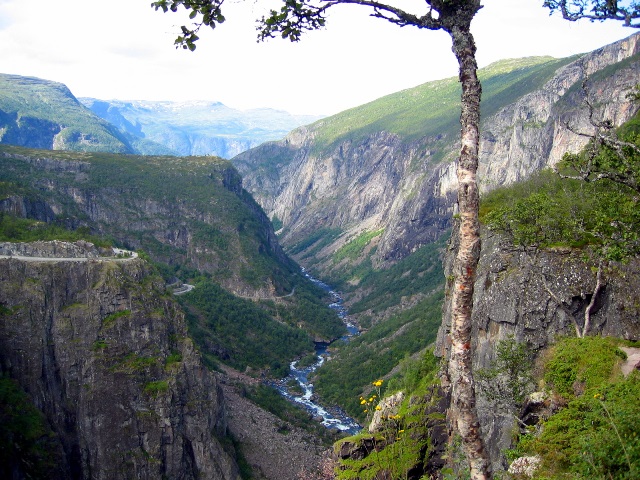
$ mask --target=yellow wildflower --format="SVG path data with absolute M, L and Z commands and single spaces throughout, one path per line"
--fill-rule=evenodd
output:
M 378 405 L 374 408 L 377 410 L 381 410 L 381 406 L 379 405 Z
M 366 404 L 367 403 L 366 400 L 362 399 L 360 403 L 362 405 Z

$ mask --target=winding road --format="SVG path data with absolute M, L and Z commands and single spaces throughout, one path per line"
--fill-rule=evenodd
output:
M 136 252 L 114 248 L 113 251 L 118 256 L 108 257 L 42 257 L 34 256 L 12 255 L 0 255 L 0 259 L 13 259 L 31 262 L 63 262 L 61 261 L 74 262 L 101 261 L 129 261 L 139 257 Z

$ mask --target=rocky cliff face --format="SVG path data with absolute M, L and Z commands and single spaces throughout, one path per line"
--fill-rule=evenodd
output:
M 441 134 L 410 141 L 381 129 L 356 142 L 345 140 L 327 147 L 319 147 L 316 139 L 331 125 L 331 118 L 293 132 L 283 141 L 265 145 L 236 157 L 233 161 L 244 177 L 246 187 L 261 204 L 269 216 L 276 216 L 284 223 L 281 240 L 285 246 L 292 246 L 321 228 L 339 229 L 339 236 L 330 246 L 315 253 L 316 258 L 325 265 L 319 269 L 327 273 L 331 267 L 327 259 L 339 247 L 359 233 L 384 228 L 372 262 L 383 265 L 404 257 L 422 244 L 432 241 L 451 225 L 455 199 L 455 162 L 458 138 L 445 128 Z M 502 95 L 496 95 L 482 110 L 496 112 L 483 120 L 479 177 L 484 190 L 519 180 L 533 171 L 555 164 L 566 151 L 577 152 L 587 140 L 570 130 L 589 132 L 588 111 L 584 102 L 584 95 L 595 106 L 598 118 L 609 118 L 617 125 L 629 119 L 636 108 L 625 95 L 638 81 L 640 36 L 634 36 L 581 57 L 556 71 L 540 88 L 527 91 L 525 85 L 516 85 L 525 92 L 513 103 L 494 108 Z M 580 86 L 586 78 L 585 94 Z
M 589 139 L 577 133 L 593 133 L 593 128 L 589 121 L 589 110 L 585 103 L 585 99 L 595 107 L 594 116 L 595 121 L 607 119 L 617 126 L 630 119 L 637 110 L 637 103 L 632 102 L 627 96 L 630 91 L 638 82 L 640 35 L 634 35 L 624 40 L 604 47 L 583 56 L 559 70 L 555 76 L 546 83 L 543 89 L 525 95 L 516 102 L 505 107 L 484 123 L 481 147 L 481 160 L 478 174 L 483 180 L 484 190 L 516 182 L 525 178 L 531 173 L 542 168 L 555 165 L 562 157 L 565 152 L 578 153 Z
M 78 262 L 55 260 L 34 262 L 5 258 L 0 260 L 0 372 L 16 379 L 38 408 L 45 414 L 58 446 L 59 473 L 49 478 L 71 479 L 180 478 L 239 479 L 237 467 L 218 439 L 225 435 L 226 421 L 223 398 L 215 377 L 206 370 L 188 337 L 183 312 L 165 291 L 163 280 L 153 274 L 146 263 L 138 259 L 117 261 L 93 260 Z
M 144 249 L 156 259 L 171 265 L 184 264 L 212 274 L 230 291 L 244 296 L 259 292 L 270 296 L 279 286 L 274 272 L 293 268 L 279 244 L 269 220 L 259 206 L 243 188 L 240 174 L 227 162 L 216 158 L 134 157 L 44 152 L 2 147 L 0 154 L 3 164 L 0 179 L 16 191 L 0 201 L 0 211 L 48 222 L 59 221 L 71 228 L 88 227 L 95 233 L 116 239 L 132 249 Z M 243 269 L 250 270 L 259 281 L 249 280 Z
M 515 248 L 504 237 L 483 231 L 482 250 L 475 286 L 472 335 L 473 369 L 489 368 L 496 357 L 496 347 L 498 343 L 511 337 L 530 346 L 538 355 L 559 336 L 575 336 L 575 324 L 583 326 L 585 310 L 592 298 L 596 280 L 590 264 L 584 262 L 582 253 L 568 249 L 557 249 L 535 252 Z M 592 311 L 590 334 L 617 337 L 636 341 L 640 339 L 640 324 L 637 319 L 640 314 L 640 260 L 636 258 L 626 264 L 611 265 L 604 274 L 605 289 L 599 293 Z M 500 464 L 502 451 L 510 446 L 515 415 L 520 413 L 497 408 L 479 394 L 478 408 L 484 435 L 490 448 L 491 457 L 496 465 Z M 447 356 L 449 326 L 445 321 L 450 318 L 449 302 L 445 301 L 443 322 L 438 334 L 436 353 Z M 456 249 L 454 241 L 449 247 L 444 267 L 447 274 L 451 271 Z

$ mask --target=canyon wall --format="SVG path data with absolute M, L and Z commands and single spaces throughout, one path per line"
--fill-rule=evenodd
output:
M 356 141 L 346 136 L 325 147 L 321 141 L 334 126 L 330 118 L 296 130 L 281 142 L 271 142 L 237 156 L 232 160 L 243 176 L 245 186 L 269 215 L 282 221 L 281 243 L 290 248 L 321 228 L 338 230 L 340 234 L 330 245 L 314 253 L 320 271 L 326 274 L 331 270 L 330 256 L 342 245 L 363 231 L 384 230 L 372 260 L 375 266 L 383 266 L 403 258 L 420 246 L 435 239 L 451 226 L 451 218 L 455 211 L 455 164 L 459 141 L 457 133 L 444 119 L 441 133 L 413 139 L 385 131 L 381 121 L 371 118 L 373 132 Z M 525 178 L 532 172 L 557 163 L 565 151 L 578 152 L 588 139 L 578 134 L 591 132 L 585 99 L 595 106 L 595 119 L 609 119 L 618 126 L 636 113 L 637 107 L 627 95 L 640 79 L 640 35 L 636 35 L 568 61 L 538 87 L 534 86 L 538 77 L 532 74 L 505 88 L 522 92 L 493 91 L 493 82 L 518 74 L 518 64 L 506 72 L 489 78 L 485 90 L 488 94 L 482 109 L 483 113 L 480 155 L 479 180 L 483 191 Z M 515 97 L 516 101 L 505 105 L 503 99 Z M 437 90 L 440 86 L 434 82 L 426 85 Z M 356 118 L 360 110 L 354 109 L 351 115 Z M 415 95 L 421 94 L 416 86 Z
M 592 264 L 585 261 L 582 252 L 567 248 L 560 248 L 538 251 L 516 248 L 504 236 L 483 230 L 481 255 L 474 287 L 474 304 L 472 320 L 473 371 L 490 368 L 496 358 L 496 348 L 499 342 L 510 338 L 528 345 L 533 353 L 529 369 L 535 369 L 535 359 L 559 337 L 576 335 L 576 326 L 583 327 L 585 310 L 591 301 L 596 283 L 596 276 Z M 591 314 L 591 325 L 588 334 L 616 337 L 634 341 L 640 340 L 640 259 L 634 258 L 625 264 L 611 262 L 602 275 L 604 287 L 597 295 Z M 497 407 L 478 391 L 478 410 L 484 435 L 494 464 L 500 465 L 503 450 L 511 446 L 513 429 L 517 427 L 515 418 L 521 412 Z M 453 282 L 448 282 L 442 323 L 439 330 L 435 353 L 440 356 L 447 356 L 450 312 L 450 290 Z M 445 274 L 450 274 L 455 256 L 456 243 L 454 234 L 445 258 Z
M 141 259 L 69 261 L 62 260 L 34 261 L 0 258 L 0 372 L 16 380 L 45 418 L 54 435 L 57 470 L 48 478 L 74 479 L 177 478 L 239 479 L 238 469 L 232 456 L 223 447 L 220 440 L 226 435 L 226 417 L 223 397 L 215 376 L 204 367 L 188 336 L 183 312 L 165 289 L 164 283 Z

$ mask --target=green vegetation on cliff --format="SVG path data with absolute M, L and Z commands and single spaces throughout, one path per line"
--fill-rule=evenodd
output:
M 80 153 L 32 150 L 0 145 L 2 199 L 17 198 L 20 203 L 47 205 L 56 225 L 88 228 L 92 234 L 107 236 L 132 249 L 143 249 L 156 260 L 171 265 L 183 265 L 209 272 L 219 282 L 245 283 L 255 289 L 269 281 L 283 291 L 290 291 L 289 279 L 296 267 L 287 259 L 277 245 L 267 218 L 249 194 L 242 189 L 241 179 L 229 162 L 215 157 L 146 157 L 97 153 Z
M 636 479 L 640 474 L 640 375 L 636 370 L 625 377 L 620 373 L 620 364 L 627 356 L 617 347 L 623 342 L 611 338 L 589 337 L 584 339 L 566 338 L 554 345 L 546 355 L 542 371 L 546 388 L 550 390 L 550 395 L 559 406 L 558 411 L 545 420 L 538 430 L 533 429 L 521 438 L 511 456 L 538 454 L 542 460 L 540 468 L 532 478 L 541 480 L 551 478 Z
M 386 269 L 377 270 L 373 269 L 363 272 L 357 286 L 364 295 L 350 307 L 350 313 L 355 314 L 363 312 L 380 313 L 389 308 L 400 305 L 404 299 L 408 299 L 416 295 L 430 294 L 444 285 L 444 276 L 442 268 L 442 252 L 445 247 L 449 234 L 447 233 L 435 242 L 423 246 L 408 256 Z M 354 288 L 344 284 L 345 291 L 350 291 Z
M 640 209 L 638 205 L 638 195 L 640 180 L 640 114 L 620 128 L 617 134 L 610 133 L 613 142 L 622 142 L 620 149 L 605 145 L 594 145 L 593 141 L 579 154 L 566 154 L 559 166 L 562 176 L 549 170 L 534 174 L 527 181 L 492 191 L 483 198 L 480 212 L 482 220 L 492 229 L 508 234 L 517 246 L 542 248 L 560 246 L 587 248 L 606 260 L 622 260 L 640 252 Z
M 342 335 L 346 328 L 326 304 L 325 293 L 306 279 L 280 249 L 268 218 L 242 186 L 240 176 L 228 161 L 213 157 L 146 157 L 109 154 L 33 150 L 0 145 L 0 240 L 15 241 L 85 239 L 101 245 L 107 237 L 111 244 L 145 252 L 142 257 L 151 261 L 170 284 L 176 279 L 198 283 L 196 290 L 179 298 L 190 315 L 190 330 L 210 367 L 220 361 L 244 370 L 248 366 L 257 373 L 267 369 L 278 377 L 287 372 L 289 361 L 313 350 L 313 340 L 329 341 Z M 249 299 L 238 298 L 229 292 L 240 292 Z
M 307 332 L 294 325 L 289 325 L 269 314 L 252 301 L 236 297 L 213 283 L 202 281 L 192 291 L 180 297 L 182 303 L 189 313 L 188 318 L 191 333 L 203 354 L 210 362 L 221 361 L 241 371 L 249 367 L 259 370 L 269 370 L 272 376 L 279 377 L 288 374 L 288 362 L 297 356 L 313 350 L 313 343 Z M 340 325 L 334 325 L 335 332 L 341 332 Z
M 457 77 L 435 81 L 395 93 L 314 123 L 311 127 L 317 131 L 314 148 L 318 150 L 328 148 L 346 139 L 357 140 L 377 132 L 384 131 L 396 134 L 409 141 L 424 137 L 432 137 L 455 134 L 459 128 L 459 115 L 460 87 Z M 555 73 L 558 68 L 574 60 L 574 58 L 556 59 L 549 57 L 532 57 L 522 59 L 502 60 L 479 70 L 479 76 L 483 85 L 482 117 L 487 118 L 503 106 L 512 102 L 521 96 L 539 87 Z
M 340 480 L 354 479 L 371 480 L 378 478 L 426 478 L 440 469 L 444 463 L 444 447 L 443 438 L 445 421 L 443 396 L 437 377 L 440 362 L 429 349 L 420 358 L 404 361 L 402 371 L 395 376 L 387 389 L 387 394 L 403 391 L 401 400 L 394 406 L 369 394 L 361 400 L 365 402 L 360 408 L 367 410 L 373 408 L 380 417 L 376 422 L 375 432 L 370 434 L 367 428 L 358 434 L 338 441 L 334 446 L 334 450 L 338 457 L 339 466 L 336 470 L 336 478 Z M 373 382 L 374 388 L 381 383 L 377 381 Z M 367 412 L 368 420 L 372 417 L 371 412 Z
M 85 240 L 90 242 L 97 246 L 110 246 L 111 242 L 101 237 L 97 236 L 91 235 L 87 227 L 80 227 L 75 230 L 70 230 L 60 226 L 49 224 L 35 220 L 15 217 L 0 211 L 0 241 L 5 242 L 22 242 L 43 241 L 58 240 L 72 242 L 80 240 Z

